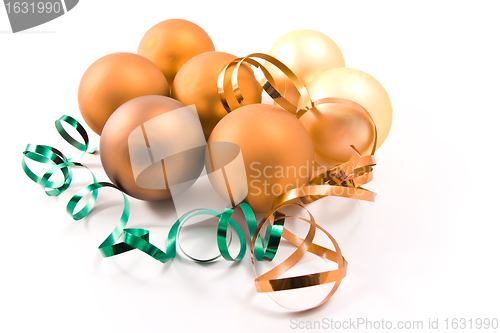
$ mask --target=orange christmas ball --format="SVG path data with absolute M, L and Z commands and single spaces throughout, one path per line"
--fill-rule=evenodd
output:
M 310 135 L 313 142 L 316 156 L 315 161 L 321 165 L 329 167 L 348 161 L 354 152 L 350 145 L 354 145 L 359 152 L 364 155 L 368 153 L 372 147 L 375 134 L 375 128 L 368 114 L 360 108 L 355 107 L 338 103 L 326 103 L 315 106 L 302 115 L 299 119 Z
M 168 199 L 188 188 L 198 177 L 203 169 L 204 163 L 205 140 L 196 114 L 174 99 L 163 96 L 152 95 L 135 98 L 123 104 L 111 115 L 102 132 L 100 143 L 100 156 L 103 167 L 107 175 L 112 182 L 127 194 L 142 200 L 155 201 Z
M 200 54 L 189 60 L 179 71 L 174 80 L 172 88 L 172 97 L 178 100 L 185 105 L 194 105 L 198 113 L 203 129 L 205 136 L 207 139 L 215 126 L 227 113 L 221 101 L 218 91 L 217 82 L 219 75 L 226 65 L 238 57 L 227 53 L 214 51 Z M 261 98 L 262 88 L 255 79 L 253 72 L 248 66 L 243 65 L 238 74 L 238 82 L 241 92 L 247 103 L 252 104 L 261 102 Z
M 246 171 L 246 184 L 242 185 L 248 187 L 248 193 L 245 200 L 257 213 L 266 213 L 271 209 L 276 198 L 284 192 L 308 184 L 314 157 L 314 148 L 308 133 L 304 127 L 294 115 L 277 106 L 262 104 L 255 104 L 242 107 L 230 113 L 220 121 L 214 129 L 208 141 L 209 145 L 216 142 L 227 142 L 236 144 L 240 147 Z M 213 188 L 225 188 L 216 183 Z
M 79 86 L 78 95 L 78 100 L 80 111 L 84 120 L 93 131 L 100 135 L 105 123 L 111 114 L 122 104 L 136 97 L 147 95 L 169 95 L 169 86 L 167 81 L 156 65 L 149 60 L 139 55 L 130 53 L 114 53 L 105 56 L 97 60 L 87 69 L 82 78 Z
M 165 76 L 171 86 L 176 74 L 183 65 L 190 59 L 198 54 L 215 50 L 214 44 L 206 32 L 199 26 L 189 21 L 180 19 L 170 19 L 159 23 L 148 30 L 140 42 L 137 53 L 144 56 L 149 59 L 159 67 Z

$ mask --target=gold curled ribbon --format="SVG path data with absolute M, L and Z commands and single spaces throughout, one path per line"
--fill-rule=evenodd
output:
M 375 153 L 377 142 L 377 131 L 376 126 L 371 116 L 366 109 L 359 104 L 347 99 L 339 98 L 325 98 L 314 102 L 315 107 L 319 105 L 328 103 L 345 105 L 350 106 L 366 114 L 371 121 L 374 128 L 374 136 L 372 149 L 370 155 L 362 156 L 356 148 L 352 146 L 354 152 L 350 159 L 346 162 L 325 170 L 325 168 L 318 168 L 312 176 L 308 186 L 293 189 L 284 193 L 275 200 L 274 205 L 278 205 L 285 202 L 289 202 L 299 197 L 305 203 L 310 203 L 326 196 L 332 196 L 343 197 L 373 202 L 377 194 L 361 187 L 369 182 L 373 179 L 373 168 L 376 164 L 374 153 Z
M 252 251 L 252 261 L 256 276 L 255 283 L 258 292 L 273 292 L 315 286 L 335 282 L 328 294 L 321 302 L 304 310 L 308 310 L 324 304 L 337 290 L 342 279 L 346 276 L 347 262 L 341 253 L 339 245 L 329 232 L 316 223 L 313 216 L 305 207 L 292 201 L 299 199 L 304 203 L 310 203 L 327 196 L 343 197 L 374 202 L 376 194 L 361 187 L 372 179 L 372 169 L 375 162 L 373 155 L 361 157 L 354 147 L 355 152 L 349 161 L 321 173 L 312 178 L 308 185 L 287 191 L 275 199 L 272 210 L 265 216 L 256 230 L 251 247 Z M 290 243 L 297 247 L 296 251 L 287 259 L 265 274 L 258 276 L 255 265 L 253 249 L 255 245 L 256 236 L 267 221 L 271 226 L 275 221 L 292 217 L 283 215 L 279 210 L 290 205 L 300 206 L 309 214 L 309 219 L 298 217 L 297 218 L 311 225 L 307 236 L 303 239 L 290 232 L 287 228 L 283 227 L 282 237 Z M 338 269 L 287 278 L 278 278 L 291 268 L 304 256 L 306 251 L 338 264 Z M 316 228 L 320 230 L 328 237 L 335 247 L 335 251 L 323 247 L 313 243 Z
M 374 129 L 373 146 L 370 155 L 364 156 L 353 146 L 354 153 L 348 161 L 330 168 L 319 168 L 314 172 L 308 185 L 287 191 L 275 199 L 271 210 L 260 223 L 254 235 L 251 247 L 254 272 L 258 275 L 255 266 L 254 250 L 256 237 L 267 221 L 270 225 L 279 220 L 285 220 L 288 216 L 283 215 L 278 210 L 290 205 L 296 205 L 306 210 L 309 215 L 309 219 L 297 217 L 301 220 L 310 224 L 308 235 L 303 239 L 295 235 L 283 226 L 282 237 L 298 248 L 293 254 L 280 264 L 266 273 L 256 278 L 255 282 L 258 292 L 273 292 L 313 286 L 335 282 L 329 294 L 319 303 L 309 309 L 322 305 L 336 292 L 342 279 L 346 276 L 347 262 L 343 256 L 335 239 L 323 228 L 316 223 L 311 213 L 303 206 L 292 201 L 299 199 L 304 203 L 310 203 L 327 196 L 341 197 L 374 202 L 376 193 L 360 187 L 373 179 L 373 168 L 376 164 L 374 155 L 377 141 L 377 129 L 372 117 L 364 107 L 353 101 L 346 99 L 334 97 L 321 99 L 313 102 L 305 86 L 297 76 L 283 63 L 270 55 L 259 53 L 253 53 L 244 57 L 235 59 L 224 67 L 218 78 L 218 91 L 222 104 L 228 113 L 247 104 L 241 92 L 238 82 L 238 71 L 244 63 L 253 67 L 255 78 L 264 90 L 278 105 L 300 118 L 303 114 L 319 105 L 328 103 L 346 105 L 366 114 L 371 121 Z M 287 278 L 278 278 L 292 267 L 304 256 L 307 251 L 321 257 L 337 263 L 339 269 L 329 271 Z M 275 87 L 275 80 L 267 69 L 257 59 L 264 60 L 276 67 L 292 82 L 300 95 L 299 101 L 303 101 L 306 105 L 302 108 L 288 101 Z M 313 243 L 316 228 L 320 229 L 328 237 L 335 247 L 335 251 L 323 247 Z
M 302 82 L 287 66 L 277 59 L 269 55 L 262 53 L 252 53 L 242 58 L 238 58 L 229 63 L 222 70 L 217 81 L 219 95 L 222 104 L 228 113 L 247 104 L 240 90 L 237 77 L 240 69 L 243 63 L 253 66 L 255 78 L 259 83 L 265 92 L 279 105 L 286 110 L 300 117 L 304 113 L 313 105 L 308 92 L 305 86 Z M 287 76 L 292 82 L 299 92 L 301 97 L 308 105 L 303 110 L 287 100 L 275 87 L 275 80 L 267 69 L 259 62 L 254 59 L 260 59 L 272 64 Z M 231 87 L 231 93 L 227 92 L 225 87 Z
M 284 203 L 276 206 L 266 215 L 258 226 L 254 234 L 251 245 L 252 262 L 254 271 L 256 276 L 255 283 L 258 292 L 274 292 L 315 286 L 330 283 L 334 283 L 328 294 L 317 304 L 305 310 L 311 309 L 321 305 L 331 298 L 338 288 L 342 279 L 346 276 L 347 266 L 347 262 L 342 255 L 339 245 L 333 237 L 323 228 L 316 223 L 311 213 L 302 205 L 295 203 Z M 276 222 L 290 217 L 279 212 L 278 210 L 291 205 L 300 207 L 308 213 L 309 219 L 298 217 L 297 218 L 309 224 L 309 231 L 304 239 L 300 238 L 284 227 L 281 236 L 286 240 L 297 247 L 297 248 L 290 256 L 277 266 L 262 275 L 258 276 L 254 251 L 258 234 L 268 220 L 271 226 Z M 338 264 L 338 269 L 304 275 L 284 278 L 279 278 L 301 260 L 301 258 L 308 252 Z M 317 228 L 327 236 L 334 246 L 335 250 L 331 250 L 313 243 Z M 275 302 L 284 307 L 281 303 Z

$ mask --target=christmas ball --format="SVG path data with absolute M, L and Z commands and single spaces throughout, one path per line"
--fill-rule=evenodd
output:
M 331 69 L 345 66 L 344 58 L 339 48 L 335 42 L 323 33 L 313 30 L 306 29 L 293 31 L 279 38 L 273 45 L 269 51 L 269 55 L 273 56 L 282 62 L 292 70 L 302 82 L 305 85 L 309 84 L 315 77 L 324 72 Z M 276 73 L 276 80 L 281 81 L 281 80 L 288 81 L 282 74 Z M 271 65 L 266 65 L 267 68 L 274 72 Z
M 313 144 L 306 129 L 294 115 L 277 106 L 262 104 L 255 104 L 242 107 L 230 113 L 220 121 L 214 129 L 208 141 L 208 145 L 218 142 L 227 142 L 237 144 L 240 148 L 245 167 L 248 192 L 245 201 L 258 213 L 268 212 L 272 207 L 275 199 L 284 192 L 307 184 L 311 173 L 314 154 Z M 214 188 L 224 188 L 216 184 Z
M 167 81 L 160 70 L 149 60 L 139 55 L 128 53 L 114 53 L 105 56 L 97 60 L 87 69 L 82 78 L 79 86 L 78 95 L 78 101 L 80 110 L 83 118 L 90 128 L 99 135 L 100 135 L 104 125 L 111 114 L 122 104 L 136 97 L 147 95 L 169 95 L 169 86 Z
M 111 115 L 102 132 L 100 143 L 100 155 L 103 168 L 111 181 L 127 194 L 141 200 L 156 201 L 167 199 L 173 196 L 172 188 L 175 187 L 176 193 L 180 193 L 194 183 L 202 171 L 204 164 L 205 141 L 198 118 L 192 111 L 179 102 L 169 97 L 152 95 L 135 98 L 123 104 Z
M 387 93 L 383 86 L 371 75 L 360 70 L 349 68 L 336 68 L 319 75 L 306 87 L 313 102 L 323 98 L 332 97 L 337 97 L 351 100 L 363 106 L 370 114 L 377 127 L 377 149 L 383 144 L 389 133 L 392 122 L 392 107 L 391 102 Z
M 361 108 L 357 108 L 352 106 L 339 103 L 326 103 L 315 106 L 302 115 L 299 119 L 308 132 L 313 142 L 315 153 L 315 161 L 324 166 L 330 167 L 349 160 L 354 152 L 350 146 L 354 145 L 361 154 L 368 154 L 373 145 L 375 133 L 375 129 L 369 115 Z
M 180 19 L 170 19 L 159 23 L 148 30 L 142 39 L 138 48 L 138 54 L 143 55 L 157 65 L 163 73 L 171 86 L 175 76 L 179 70 L 188 60 L 197 55 L 204 52 L 215 51 L 214 45 L 211 39 L 205 31 L 197 25 L 189 21 Z
M 179 71 L 174 80 L 172 88 L 172 97 L 178 100 L 186 106 L 194 105 L 198 113 L 203 129 L 204 134 L 207 139 L 215 126 L 227 113 L 221 101 L 218 91 L 217 83 L 219 75 L 226 65 L 237 57 L 227 53 L 214 51 L 200 54 L 189 60 Z M 256 80 L 250 67 L 243 64 L 238 73 L 238 83 L 242 94 L 247 103 L 252 104 L 261 102 L 261 94 L 262 88 Z

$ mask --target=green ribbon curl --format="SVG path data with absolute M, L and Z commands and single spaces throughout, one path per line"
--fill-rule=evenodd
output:
M 99 188 L 111 188 L 117 190 L 122 194 L 124 206 L 118 223 L 113 230 L 98 247 L 103 257 L 110 257 L 136 249 L 163 263 L 175 257 L 179 233 L 186 222 L 197 216 L 206 215 L 218 218 L 216 238 L 220 255 L 207 259 L 201 259 L 195 258 L 185 253 L 191 259 L 200 262 L 210 262 L 222 256 L 227 261 L 239 261 L 243 259 L 246 253 L 247 243 L 242 229 L 232 218 L 235 209 L 239 208 L 243 213 L 252 240 L 257 237 L 253 251 L 256 260 L 272 260 L 276 253 L 282 235 L 284 219 L 280 219 L 267 225 L 263 240 L 258 231 L 266 221 L 261 221 L 258 226 L 254 212 L 247 203 L 241 203 L 234 208 L 227 208 L 222 212 L 206 208 L 194 209 L 184 214 L 173 224 L 168 233 L 165 252 L 149 242 L 149 229 L 126 228 L 130 214 L 130 205 L 127 197 L 116 185 L 106 182 L 98 182 L 92 171 L 82 164 L 75 161 L 88 153 L 93 154 L 97 149 L 89 147 L 89 138 L 83 126 L 75 118 L 64 115 L 55 121 L 56 131 L 71 145 L 83 153 L 77 158 L 68 158 L 56 148 L 49 146 L 28 144 L 23 152 L 22 167 L 27 176 L 42 187 L 48 196 L 57 196 L 64 192 L 71 184 L 73 178 L 72 167 L 83 167 L 89 171 L 93 179 L 93 183 L 79 190 L 68 202 L 66 208 L 67 213 L 75 220 L 80 220 L 86 217 L 93 209 L 97 200 Z M 27 165 L 26 159 L 51 166 L 49 170 L 41 177 L 34 173 Z M 234 258 L 229 252 L 229 247 L 232 237 L 229 226 L 236 232 L 240 245 L 238 254 Z M 75 139 L 64 129 L 62 121 L 75 128 L 83 140 L 83 143 Z M 75 213 L 76 207 L 81 200 L 90 194 L 90 198 L 82 209 Z M 50 181 L 51 177 L 57 172 L 62 172 L 63 181 Z

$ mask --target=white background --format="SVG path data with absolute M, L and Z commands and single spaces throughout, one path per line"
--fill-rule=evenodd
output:
M 210 1 L 108 1 L 85 0 L 61 18 L 25 32 L 12 35 L 5 11 L 0 8 L 0 91 L 2 166 L 2 235 L 0 243 L 1 332 L 87 332 L 124 331 L 161 332 L 195 330 L 289 332 L 291 318 L 298 322 L 366 318 L 373 321 L 422 320 L 427 328 L 428 318 L 438 319 L 442 330 L 445 318 L 500 318 L 498 180 L 500 62 L 498 2 L 362 1 L 343 3 L 335 1 L 254 1 L 250 2 Z M 375 204 L 335 198 L 323 199 L 309 207 L 317 220 L 337 239 L 349 264 L 348 273 L 334 297 L 320 308 L 303 313 L 288 312 L 255 290 L 249 255 L 240 263 L 218 262 L 204 267 L 181 256 L 164 265 L 138 252 L 103 260 L 96 248 L 114 226 L 121 210 L 119 193 L 103 189 L 95 211 L 85 221 L 75 222 L 64 212 L 68 198 L 91 180 L 85 172 L 76 171 L 74 185 L 60 198 L 47 197 L 40 188 L 23 174 L 20 161 L 26 143 L 53 145 L 71 153 L 52 125 L 62 113 L 81 119 L 76 98 L 79 82 L 86 68 L 99 57 L 117 51 L 135 52 L 143 34 L 153 25 L 168 18 L 185 18 L 202 26 L 212 38 L 217 49 L 241 56 L 253 52 L 266 52 L 278 37 L 292 30 L 306 28 L 319 30 L 333 38 L 342 50 L 348 66 L 369 72 L 384 85 L 393 103 L 394 119 L 390 136 L 377 154 L 376 179 L 366 187 L 378 193 Z M 176 219 L 170 204 L 153 204 L 132 200 L 131 227 L 151 228 L 153 242 L 163 249 L 169 227 Z M 96 156 L 83 159 L 95 172 L 99 180 L 107 180 Z M 92 135 L 93 145 L 98 144 L 98 136 Z

